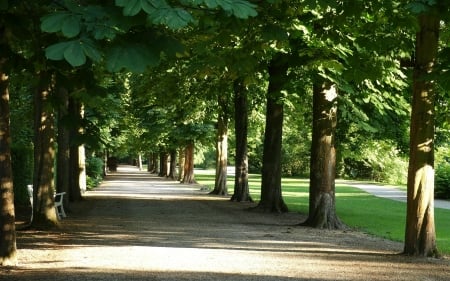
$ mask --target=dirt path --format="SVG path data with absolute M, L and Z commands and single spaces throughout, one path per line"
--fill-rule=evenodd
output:
M 61 230 L 49 233 L 30 230 L 18 232 L 19 267 L 1 269 L 0 280 L 206 280 L 408 280 L 450 280 L 450 260 L 419 260 L 398 255 L 402 248 L 402 244 L 379 239 L 354 231 L 326 231 L 294 226 L 304 219 L 301 215 L 292 213 L 280 215 L 251 213 L 245 210 L 250 204 L 233 203 L 224 198 L 208 196 L 196 186 L 188 186 L 165 180 L 123 166 L 117 174 L 109 177 L 100 188 L 86 194 L 86 200 L 73 206 L 68 218 L 63 221 Z

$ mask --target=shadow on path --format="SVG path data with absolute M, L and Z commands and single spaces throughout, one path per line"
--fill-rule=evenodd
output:
M 401 248 L 401 244 L 350 231 L 331 231 L 292 226 L 305 219 L 299 214 L 291 213 L 278 215 L 254 213 L 245 211 L 252 204 L 231 202 L 226 198 L 208 195 L 196 185 L 184 185 L 142 172 L 133 167 L 119 166 L 118 172 L 108 176 L 99 188 L 86 193 L 84 201 L 75 205 L 68 219 L 63 221 L 61 231 L 48 233 L 31 231 L 21 232 L 18 241 L 21 264 L 16 268 L 8 269 L 0 280 L 48 280 L 49 276 L 53 280 L 263 280 L 446 280 L 449 267 L 448 261 L 443 260 L 423 261 L 397 255 Z

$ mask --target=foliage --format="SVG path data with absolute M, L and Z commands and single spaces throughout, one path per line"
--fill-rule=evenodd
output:
M 439 164 L 436 169 L 435 176 L 435 197 L 441 199 L 450 199 L 450 162 L 446 162 Z
M 102 159 L 97 157 L 91 156 L 86 158 L 86 166 L 87 186 L 88 190 L 89 190 L 99 185 L 103 178 L 103 169 L 104 164 Z
M 447 143 L 447 145 L 438 148 L 435 153 L 435 197 L 442 199 L 450 199 L 450 147 Z
M 256 16 L 256 5 L 244 0 L 199 0 L 193 1 L 137 0 L 129 1 L 117 0 L 112 4 L 93 4 L 85 3 L 81 6 L 78 1 L 66 0 L 54 5 L 53 12 L 42 17 L 40 29 L 48 33 L 54 33 L 60 36 L 58 40 L 45 49 L 46 57 L 51 60 L 64 60 L 74 67 L 78 67 L 87 63 L 89 58 L 91 63 L 99 64 L 104 63 L 109 71 L 119 71 L 126 69 L 142 74 L 148 66 L 158 66 L 162 54 L 171 56 L 180 52 L 180 44 L 170 36 L 170 30 L 174 31 L 184 28 L 195 22 L 194 16 L 199 17 L 213 13 L 218 14 L 223 13 L 243 19 Z
M 353 179 L 368 179 L 384 183 L 399 184 L 406 184 L 408 163 L 406 158 L 401 154 L 399 150 L 395 148 L 395 144 L 391 141 L 381 141 L 366 139 L 358 143 L 354 150 L 347 146 L 347 152 L 343 153 L 346 155 L 344 159 L 343 176 Z

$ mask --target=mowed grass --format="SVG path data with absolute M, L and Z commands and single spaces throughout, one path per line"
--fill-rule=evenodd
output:
M 406 209 L 406 203 L 377 197 L 352 186 L 336 185 L 336 207 L 339 218 L 347 225 L 352 228 L 377 236 L 400 242 L 404 241 Z M 290 211 L 304 214 L 308 214 L 309 202 L 309 180 L 297 178 L 282 178 L 282 188 L 283 198 L 288 206 Z M 446 255 L 450 255 L 450 210 L 447 210 L 435 208 L 435 221 L 437 241 L 437 245 L 440 252 Z M 260 175 L 253 174 L 249 176 L 249 183 L 251 196 L 257 202 L 260 198 L 260 189 L 261 179 Z M 209 173 L 202 173 L 195 176 L 199 184 L 214 188 L 214 170 Z M 233 194 L 234 176 L 228 176 L 228 191 Z

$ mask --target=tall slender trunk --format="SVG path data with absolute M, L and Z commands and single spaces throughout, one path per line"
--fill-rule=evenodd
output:
M 170 152 L 170 162 L 169 169 L 170 167 L 169 174 L 169 178 L 173 180 L 175 180 L 176 174 L 176 165 L 177 153 L 176 149 L 171 149 Z
M 187 184 L 196 183 L 194 173 L 194 141 L 191 141 L 186 145 L 185 150 L 184 173 L 184 174 L 182 182 L 183 183 Z
M 268 212 L 285 212 L 289 211 L 282 197 L 281 182 L 281 159 L 282 137 L 283 113 L 282 90 L 286 80 L 288 64 L 281 61 L 279 57 L 272 59 L 269 69 L 269 83 L 267 95 L 266 123 L 265 128 L 265 135 L 263 153 L 263 161 L 261 187 L 261 200 L 256 208 Z
M 234 83 L 234 95 L 235 117 L 235 136 L 236 140 L 235 163 L 235 172 L 234 193 L 231 199 L 232 201 L 243 202 L 253 202 L 249 192 L 248 175 L 248 143 L 247 139 L 248 129 L 248 110 L 247 91 L 241 80 L 237 79 Z
M 152 173 L 159 174 L 160 167 L 159 162 L 159 158 L 158 153 L 154 152 L 152 155 L 153 162 L 152 160 L 153 166 Z
M 69 194 L 69 188 L 70 168 L 69 164 L 70 156 L 70 145 L 68 123 L 68 103 L 69 95 L 67 89 L 66 89 L 58 85 L 57 91 L 59 107 L 58 108 L 58 123 L 57 121 L 58 128 L 57 141 L 58 145 L 57 154 L 57 171 L 56 188 L 57 192 L 66 192 L 66 194 Z M 70 209 L 69 200 L 68 195 L 63 197 L 64 203 L 64 207 L 66 210 Z
M 153 166 L 153 160 L 152 155 L 153 154 L 149 153 L 147 155 L 147 172 L 152 172 Z
M 138 163 L 137 163 L 138 165 L 139 171 L 142 171 L 143 166 L 142 165 L 142 155 L 139 151 L 138 156 Z
M 216 151 L 216 164 L 215 183 L 214 190 L 210 192 L 210 194 L 223 195 L 228 195 L 227 182 L 227 169 L 228 161 L 227 157 L 228 153 L 228 99 L 226 95 L 220 95 L 218 100 L 219 110 L 219 114 L 217 124 Z
M 8 77 L 3 71 L 3 59 L 0 57 L 0 180 L 0 253 L 0 265 L 12 265 L 16 264 L 17 258 L 15 219 L 14 200 L 13 179 L 11 161 L 11 146 L 10 123 L 9 93 L 8 88 Z
M 182 182 L 181 181 L 184 179 L 184 174 L 185 156 L 185 147 L 180 147 L 179 152 L 178 162 L 179 168 L 178 177 L 178 181 Z
M 166 151 L 161 151 L 159 155 L 160 165 L 160 171 L 158 175 L 158 176 L 162 177 L 166 177 L 168 174 L 168 155 Z
M 71 117 L 75 122 L 75 126 L 71 128 L 70 135 L 71 140 L 70 147 L 70 159 L 69 163 L 70 167 L 69 198 L 70 201 L 80 201 L 82 198 L 81 193 L 80 180 L 80 176 L 82 169 L 79 163 L 83 161 L 80 158 L 80 129 L 82 117 L 82 107 L 81 103 L 72 97 L 69 97 L 69 113 Z
M 336 108 L 337 91 L 335 85 L 329 82 L 315 82 L 313 92 L 313 121 L 312 136 L 310 174 L 309 205 L 309 214 L 307 220 L 302 224 L 318 228 L 337 229 L 343 228 L 344 226 L 337 216 L 335 202 L 335 173 L 336 167 L 335 134 L 337 119 L 337 106 Z
M 39 74 L 39 84 L 35 96 L 35 116 L 34 157 L 33 202 L 33 218 L 32 225 L 37 228 L 47 228 L 58 225 L 58 221 L 54 207 L 55 175 L 55 169 L 54 165 L 56 153 L 55 148 L 55 120 L 53 107 L 50 102 L 53 89 L 52 75 L 44 71 Z
M 434 82 L 427 76 L 433 72 L 433 67 L 436 62 L 438 47 L 440 21 L 437 14 L 421 14 L 418 19 L 420 29 L 416 35 L 416 59 L 414 68 L 413 87 L 413 97 L 410 130 L 410 155 L 407 186 L 407 209 L 404 254 L 428 257 L 440 256 L 437 249 L 434 216 L 434 133 L 435 97 Z

